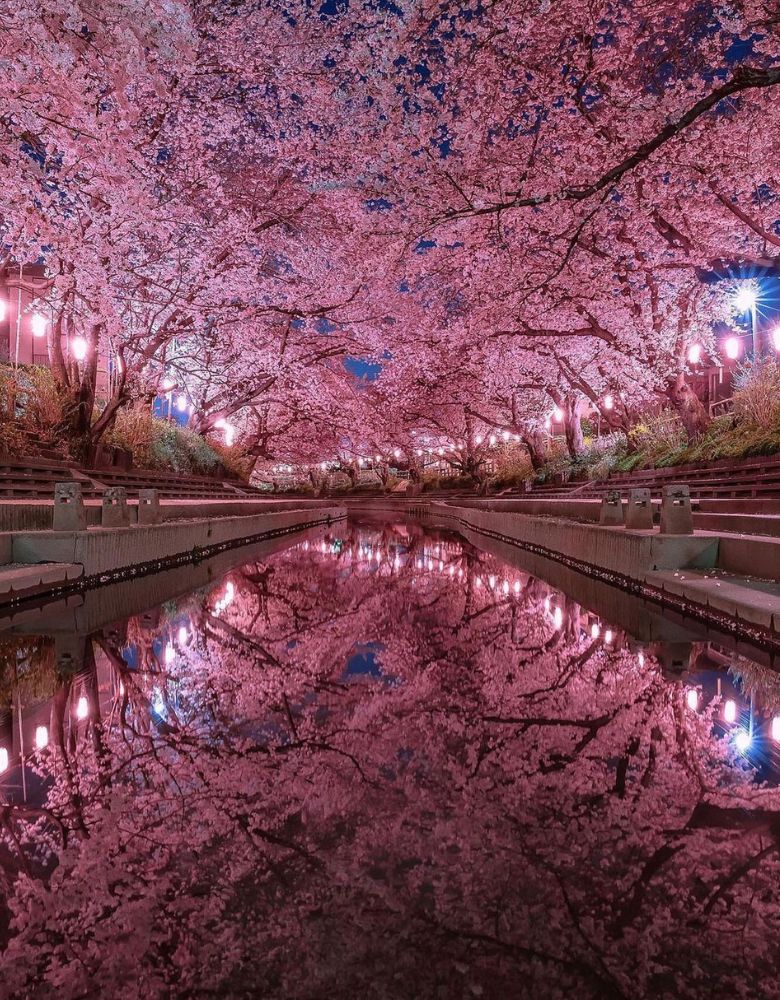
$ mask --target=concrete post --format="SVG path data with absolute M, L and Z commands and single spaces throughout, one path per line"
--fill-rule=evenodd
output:
M 646 488 L 634 488 L 629 490 L 629 496 L 625 521 L 627 528 L 645 530 L 653 528 L 653 513 L 650 490 Z
M 159 492 L 155 489 L 143 489 L 139 491 L 138 514 L 138 524 L 160 524 L 162 519 L 159 501 Z
M 660 530 L 662 534 L 693 534 L 693 525 L 689 486 L 680 484 L 674 484 L 663 487 L 662 492 L 661 515 Z
M 64 482 L 55 484 L 53 516 L 53 530 L 58 531 L 79 531 L 86 530 L 86 512 L 83 499 L 81 484 L 77 482 Z
M 125 487 L 110 487 L 104 492 L 102 503 L 102 527 L 124 527 L 129 525 L 129 509 L 127 503 L 127 493 Z
M 622 500 L 620 491 L 613 490 L 607 492 L 602 498 L 602 502 L 599 523 L 602 525 L 623 526 L 624 522 L 624 513 Z

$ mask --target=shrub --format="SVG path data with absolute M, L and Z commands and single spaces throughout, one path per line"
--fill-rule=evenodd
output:
M 30 432 L 56 444 L 65 455 L 69 452 L 69 443 L 65 436 L 66 397 L 58 388 L 49 369 L 39 366 L 21 366 L 16 370 L 6 364 L 0 367 L 0 452 L 18 456 L 29 454 L 35 448 L 24 432 Z
M 513 486 L 522 486 L 526 481 L 530 481 L 536 476 L 530 460 L 525 449 L 519 450 L 515 448 L 507 448 L 502 450 L 495 462 L 495 472 L 490 481 L 492 486 L 497 489 Z
M 221 464 L 230 472 L 246 480 L 252 460 L 235 446 L 231 448 L 206 439 L 191 430 L 154 418 L 149 410 L 139 407 L 130 407 L 119 411 L 114 425 L 104 438 L 104 443 L 130 451 L 136 467 L 174 472 L 181 475 L 210 475 Z
M 769 431 L 780 431 L 780 364 L 776 358 L 764 357 L 740 366 L 734 381 L 735 390 L 733 395 L 735 420 L 739 423 Z

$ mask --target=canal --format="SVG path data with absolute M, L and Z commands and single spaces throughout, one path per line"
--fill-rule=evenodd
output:
M 128 581 L 19 613 L 0 625 L 1 960 L 3 997 L 442 998 L 780 996 L 780 788 L 780 677 L 770 654 L 510 547 L 391 517 L 337 523 L 142 580 Z

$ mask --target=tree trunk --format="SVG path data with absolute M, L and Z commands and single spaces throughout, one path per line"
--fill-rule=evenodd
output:
M 47 348 L 50 366 L 55 382 L 59 388 L 66 390 L 69 386 L 69 380 L 62 349 L 62 330 L 64 318 L 64 310 L 59 310 L 55 324 L 47 324 Z
M 688 384 L 683 373 L 679 373 L 676 378 L 667 389 L 668 398 L 681 419 L 689 441 L 695 441 L 706 431 L 711 422 L 711 418 L 702 403 Z
M 535 428 L 524 432 L 521 436 L 528 453 L 534 471 L 538 471 L 545 465 L 548 454 L 548 439 L 540 429 Z
M 580 412 L 579 399 L 574 396 L 567 396 L 564 401 L 563 408 L 565 416 L 564 421 L 564 428 L 567 447 L 570 456 L 574 461 L 584 452 L 584 442 Z
M 85 451 L 90 443 L 90 435 L 92 416 L 95 402 L 98 362 L 99 339 L 100 328 L 98 324 L 93 324 L 89 330 L 87 355 L 84 366 L 75 401 L 75 411 L 73 419 L 73 433 L 75 440 L 80 442 Z

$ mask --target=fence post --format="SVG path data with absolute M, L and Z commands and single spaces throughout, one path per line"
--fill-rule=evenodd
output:
M 138 516 L 138 524 L 159 524 L 161 521 L 161 510 L 159 502 L 159 492 L 155 489 L 139 489 Z
M 629 490 L 629 496 L 625 519 L 626 527 L 637 530 L 653 529 L 653 513 L 651 497 L 651 491 L 646 488 L 634 488 Z
M 86 516 L 81 485 L 78 481 L 55 483 L 53 518 L 53 529 L 61 531 L 79 531 L 86 530 Z
M 599 523 L 602 525 L 619 526 L 623 526 L 624 522 L 624 513 L 620 490 L 609 490 L 602 498 L 602 502 Z
M 681 484 L 675 484 L 662 487 L 662 493 L 660 532 L 666 534 L 693 534 L 693 521 L 689 486 Z
M 124 527 L 129 525 L 129 509 L 127 503 L 127 493 L 125 487 L 110 487 L 104 492 L 102 503 L 102 527 Z

